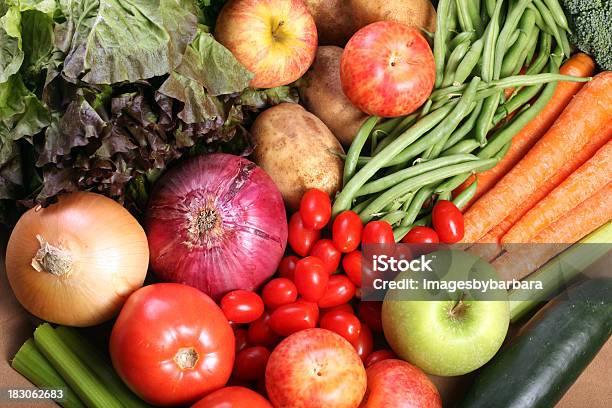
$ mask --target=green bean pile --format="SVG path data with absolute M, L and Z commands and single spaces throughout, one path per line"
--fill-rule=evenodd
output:
M 436 200 L 451 199 L 451 192 L 474 174 L 494 167 L 507 153 L 513 137 L 544 108 L 553 95 L 558 81 L 587 81 L 591 79 L 559 75 L 560 64 L 570 55 L 567 21 L 557 0 L 439 0 L 433 51 L 436 67 L 435 88 L 426 103 L 414 114 L 382 121 L 377 117 L 370 117 L 359 130 L 345 158 L 343 188 L 334 201 L 333 214 L 351 209 L 358 213 L 364 223 L 377 218 L 387 221 L 394 227 L 396 241 L 400 239 L 414 226 L 430 223 L 432 205 Z M 460 208 L 464 207 L 477 191 L 475 181 L 452 201 Z M 506 98 L 504 90 L 513 88 L 512 94 Z

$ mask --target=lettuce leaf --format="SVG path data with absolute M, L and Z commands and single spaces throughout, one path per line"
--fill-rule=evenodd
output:
M 110 84 L 122 82 L 131 82 L 168 74 L 179 65 L 186 48 L 196 35 L 197 19 L 182 0 L 61 0 L 62 11 L 66 18 L 66 22 L 56 27 L 56 46 L 66 54 L 62 73 L 73 81 L 80 80 L 93 84 Z

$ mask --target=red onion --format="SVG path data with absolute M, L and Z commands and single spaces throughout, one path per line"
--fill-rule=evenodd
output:
M 151 268 L 161 280 L 187 284 L 198 288 L 217 300 L 226 292 L 237 289 L 254 290 L 273 275 L 286 247 L 287 235 L 287 222 L 282 196 L 272 180 L 265 172 L 247 159 L 227 154 L 212 154 L 194 158 L 167 172 L 157 183 L 150 199 L 145 222 L 149 245 Z

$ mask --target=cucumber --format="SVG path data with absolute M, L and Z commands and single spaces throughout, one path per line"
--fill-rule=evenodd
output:
M 603 278 L 585 281 L 558 296 L 539 311 L 521 330 L 519 334 L 482 369 L 459 407 L 466 408 L 537 408 L 554 407 L 609 338 L 612 332 L 612 278 Z

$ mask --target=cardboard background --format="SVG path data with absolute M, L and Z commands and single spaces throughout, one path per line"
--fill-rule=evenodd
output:
M 28 381 L 10 367 L 9 361 L 24 341 L 31 335 L 40 321 L 32 316 L 24 310 L 14 297 L 7 281 L 4 269 L 4 257 L 6 237 L 0 233 L 0 388 L 28 388 L 32 386 Z M 612 339 L 610 339 L 595 359 L 583 373 L 557 406 L 557 408 L 605 408 L 612 407 L 612 382 L 610 378 L 612 371 Z M 442 395 L 445 407 L 450 405 L 461 394 L 461 390 L 466 386 L 466 378 L 442 378 L 438 377 L 433 379 Z M 47 401 L 40 401 L 35 403 L 27 403 L 28 407 L 38 408 L 57 407 L 54 403 Z M 10 405 L 18 407 L 26 407 L 25 403 Z M 0 406 L 8 406 L 1 402 Z

